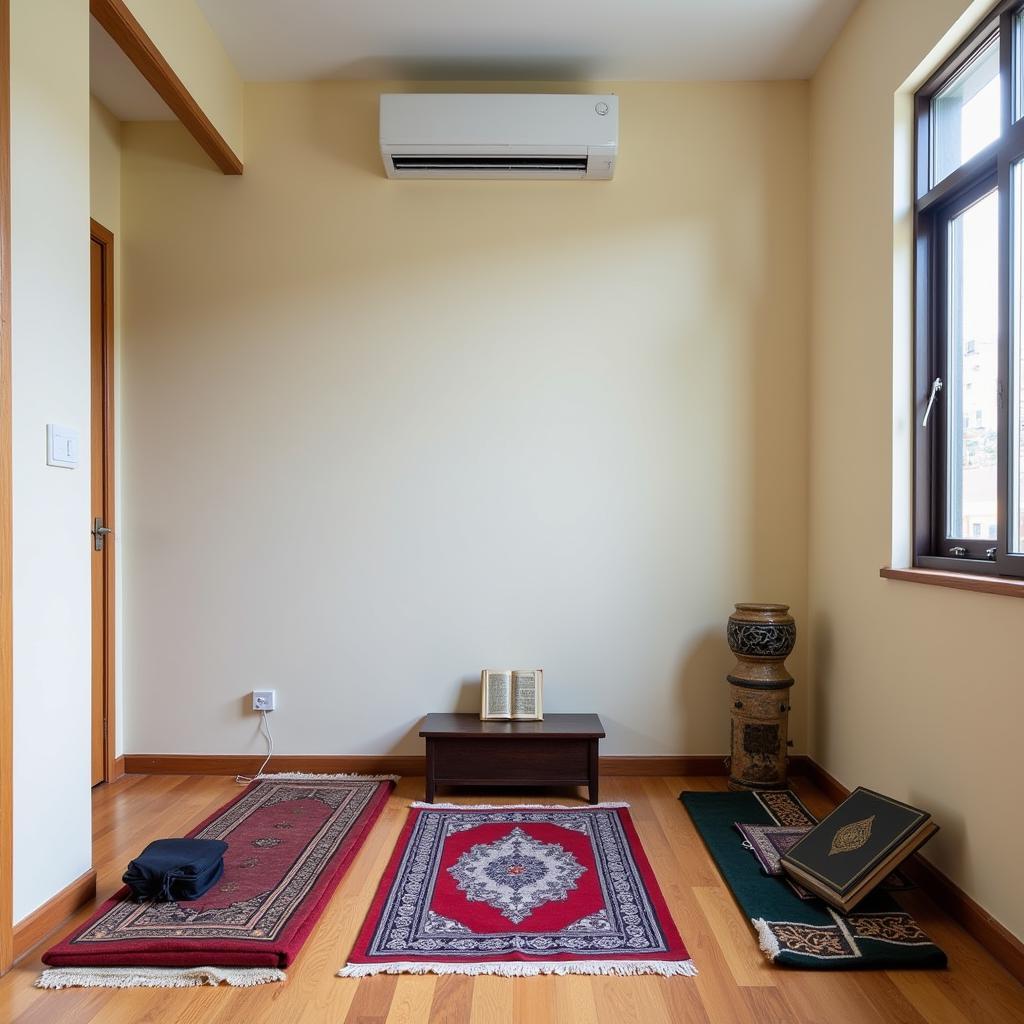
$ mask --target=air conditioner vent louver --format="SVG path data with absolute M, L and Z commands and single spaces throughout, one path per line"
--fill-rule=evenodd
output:
M 392 160 L 395 170 L 452 170 L 559 171 L 585 174 L 588 166 L 588 157 L 489 156 L 393 155 Z
M 613 177 L 618 147 L 618 99 L 614 95 L 556 94 L 384 94 L 380 98 L 380 146 L 385 172 L 389 178 L 607 180 Z

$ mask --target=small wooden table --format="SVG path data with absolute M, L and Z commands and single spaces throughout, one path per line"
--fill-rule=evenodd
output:
M 559 785 L 587 785 L 591 804 L 598 803 L 598 742 L 606 735 L 597 714 L 548 714 L 543 721 L 481 721 L 476 714 L 433 713 L 425 717 L 419 735 L 426 739 L 426 802 L 433 802 L 437 785 L 517 787 Z

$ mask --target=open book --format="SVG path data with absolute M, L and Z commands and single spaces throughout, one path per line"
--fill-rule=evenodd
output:
M 529 670 L 485 670 L 481 673 L 481 720 L 543 720 L 542 704 L 543 671 L 539 669 Z

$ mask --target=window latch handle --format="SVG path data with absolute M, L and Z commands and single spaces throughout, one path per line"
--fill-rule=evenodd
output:
M 922 423 L 922 428 L 927 427 L 928 421 L 937 396 L 943 387 L 943 382 L 940 377 L 936 377 L 932 383 L 930 392 Z

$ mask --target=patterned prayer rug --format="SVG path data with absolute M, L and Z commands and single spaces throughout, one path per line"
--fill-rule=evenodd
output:
M 224 874 L 198 901 L 134 903 L 126 886 L 104 903 L 86 923 L 42 956 L 48 967 L 36 984 L 40 987 L 180 987 L 224 981 L 239 986 L 285 979 L 282 969 L 295 957 L 383 808 L 394 785 L 395 776 L 365 776 L 277 774 L 261 776 L 234 799 L 191 832 L 188 836 L 228 842 Z
M 816 824 L 814 816 L 790 790 L 758 792 L 684 792 L 679 795 L 718 868 L 758 934 L 761 949 L 773 963 L 809 969 L 945 967 L 946 956 L 886 892 L 875 891 L 850 914 L 840 915 L 817 897 L 802 898 L 783 878 L 766 876 L 734 826 L 738 823 L 799 827 Z
M 342 976 L 358 977 L 380 973 L 493 974 L 512 976 L 547 974 L 693 975 L 697 973 L 674 925 L 624 803 L 582 807 L 523 805 L 489 806 L 416 803 L 413 808 Z

